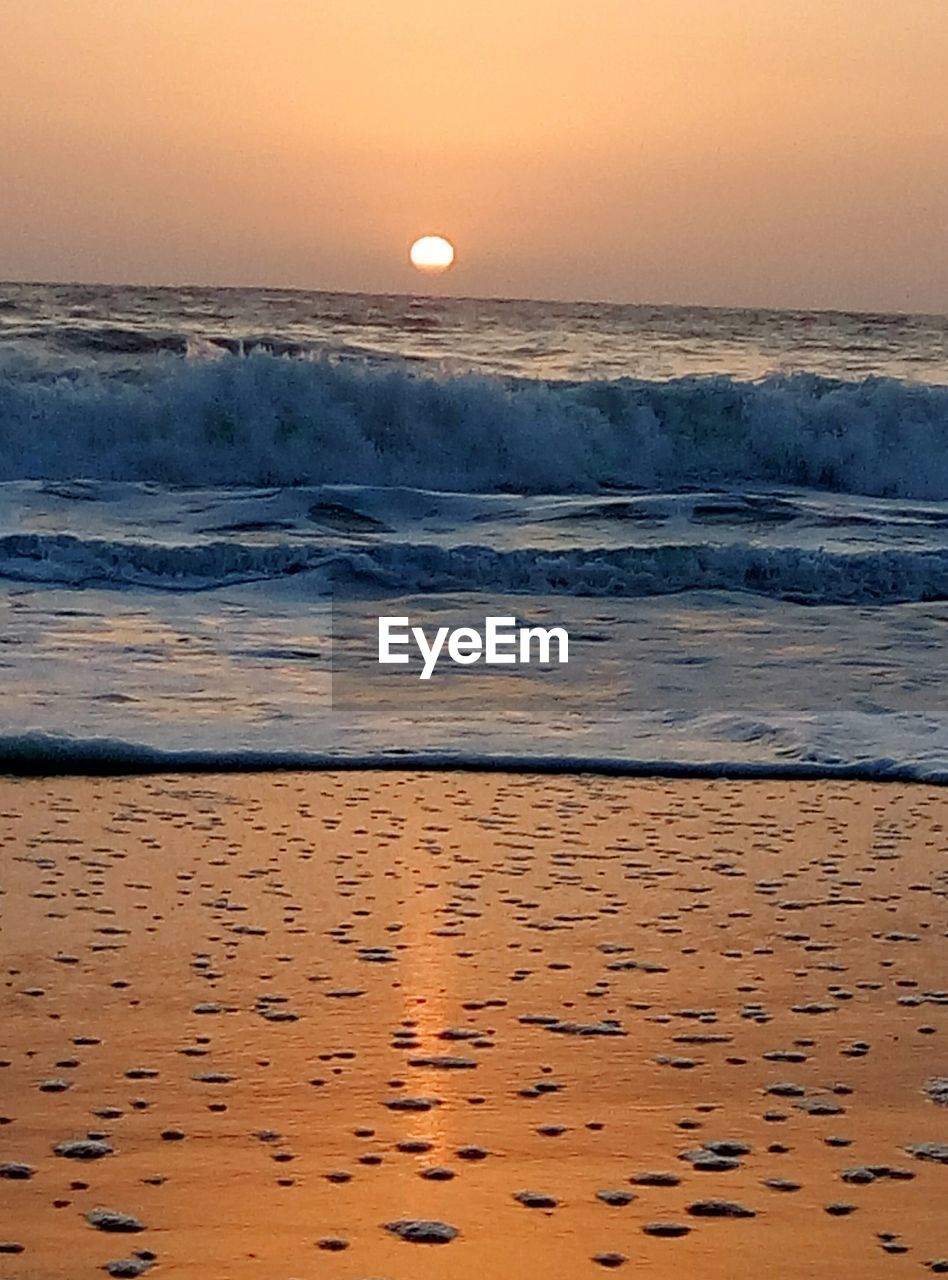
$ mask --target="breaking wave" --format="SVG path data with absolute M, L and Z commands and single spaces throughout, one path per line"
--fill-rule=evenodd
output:
M 255 351 L 245 356 L 218 353 L 212 360 L 161 356 L 157 369 L 120 375 L 95 368 L 57 371 L 18 352 L 5 358 L 0 370 L 0 479 L 70 479 L 81 477 L 201 486 L 351 483 L 412 486 L 469 492 L 582 492 L 613 485 L 662 487 L 751 481 L 893 497 L 948 498 L 948 388 L 876 378 L 854 383 L 798 373 L 747 383 L 724 377 L 696 377 L 664 382 L 629 379 L 578 383 L 506 380 L 475 375 L 436 376 L 409 367 L 299 358 Z
M 787 547 L 688 545 L 551 550 L 525 548 L 504 550 L 478 545 L 454 547 L 399 542 L 333 549 L 318 545 L 257 546 L 227 541 L 194 546 L 84 539 L 71 535 L 14 534 L 0 537 L 0 577 L 15 581 L 75 587 L 142 587 L 183 592 L 207 590 L 239 583 L 276 581 L 301 574 L 321 575 L 316 589 L 327 592 L 335 585 L 358 583 L 389 592 L 485 592 L 616 597 L 640 597 L 696 590 L 738 591 L 809 604 L 881 604 L 948 599 L 948 550 L 887 550 L 842 553 Z

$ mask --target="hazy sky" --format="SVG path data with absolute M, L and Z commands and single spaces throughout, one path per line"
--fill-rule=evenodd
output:
M 948 311 L 948 0 L 0 0 L 0 278 L 165 283 L 256 284 L 392 292 L 432 289 L 406 265 L 407 243 L 428 230 L 449 235 L 458 247 L 459 265 L 433 288 L 461 294 L 936 311 Z

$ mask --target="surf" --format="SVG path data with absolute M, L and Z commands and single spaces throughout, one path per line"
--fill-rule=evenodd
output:
M 69 370 L 68 377 L 22 355 L 0 362 L 0 479 L 123 480 L 189 486 L 287 486 L 352 483 L 486 493 L 596 493 L 608 488 L 666 488 L 751 481 L 874 496 L 938 500 L 948 496 L 948 387 L 875 377 L 853 382 L 802 373 L 745 381 L 719 375 L 656 381 L 628 378 L 575 382 L 432 372 L 402 363 L 393 365 L 289 357 L 258 351 L 208 360 L 169 357 L 131 375 L 96 367 Z

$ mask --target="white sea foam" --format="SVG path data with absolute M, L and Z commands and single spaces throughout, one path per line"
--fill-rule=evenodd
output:
M 801 374 L 747 383 L 717 376 L 652 383 L 633 379 L 581 383 L 503 380 L 473 375 L 441 377 L 395 368 L 256 354 L 206 361 L 169 357 L 150 370 L 122 377 L 97 367 L 57 375 L 43 362 L 9 358 L 0 369 L 0 478 L 128 479 L 192 485 L 361 483 L 489 492 L 594 491 L 602 485 L 665 486 L 753 481 L 867 494 L 937 499 L 948 497 L 948 388 L 876 378 L 851 383 Z

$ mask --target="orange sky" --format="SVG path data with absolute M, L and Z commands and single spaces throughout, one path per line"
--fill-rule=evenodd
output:
M 948 0 L 0 0 L 0 279 L 257 284 L 389 292 L 437 290 L 462 294 L 935 311 L 948 311 Z M 405 264 L 409 240 L 429 230 L 448 234 L 458 246 L 459 266 L 435 286 Z

